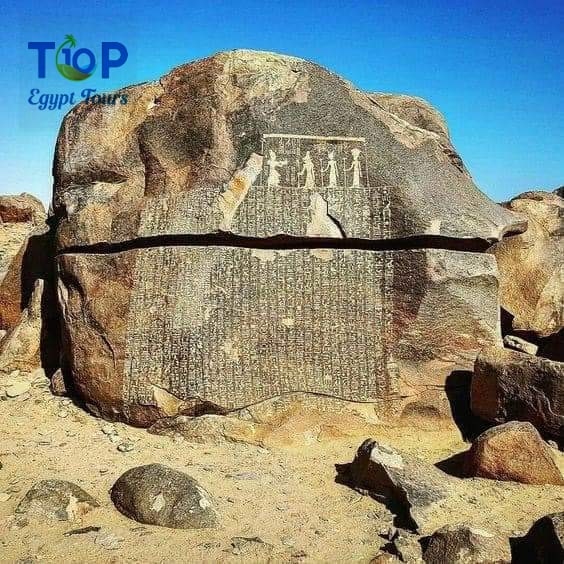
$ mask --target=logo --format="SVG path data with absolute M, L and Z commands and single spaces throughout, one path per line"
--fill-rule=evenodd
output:
M 124 65 L 128 58 L 128 50 L 121 42 L 101 42 L 99 53 L 85 47 L 77 47 L 78 43 L 73 35 L 68 34 L 57 48 L 56 42 L 28 42 L 28 49 L 37 52 L 37 78 L 43 79 L 47 78 L 48 69 L 52 68 L 48 62 L 54 62 L 54 66 L 60 75 L 69 81 L 78 82 L 86 80 L 98 74 L 104 79 L 110 78 L 110 71 Z M 72 106 L 81 100 L 89 104 L 102 104 L 106 105 L 127 104 L 127 92 L 118 92 L 111 94 L 97 94 L 96 88 L 85 88 L 78 92 L 63 92 L 49 93 L 43 92 L 38 88 L 31 88 L 28 103 L 40 110 L 60 110 L 64 107 Z M 56 49 L 54 56 L 51 52 Z
M 56 50 L 54 59 L 55 65 L 59 73 L 65 78 L 72 81 L 81 81 L 90 78 L 97 69 L 97 59 L 95 53 L 90 49 L 83 47 L 76 49 L 77 42 L 73 35 L 68 34 Z M 110 69 L 123 66 L 127 60 L 128 56 L 127 48 L 121 42 L 101 42 L 100 59 L 101 78 L 106 79 L 110 77 Z M 28 42 L 28 49 L 37 51 L 37 75 L 39 79 L 46 78 L 47 72 L 47 52 L 56 49 L 56 42 Z

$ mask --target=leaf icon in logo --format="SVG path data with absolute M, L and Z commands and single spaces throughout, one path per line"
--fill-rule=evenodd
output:
M 65 40 L 58 48 L 55 56 L 57 68 L 61 75 L 69 80 L 78 81 L 84 80 L 90 77 L 93 73 L 85 73 L 68 64 L 58 62 L 59 55 L 63 48 L 67 46 L 70 48 L 76 47 L 76 40 L 72 34 L 65 35 Z

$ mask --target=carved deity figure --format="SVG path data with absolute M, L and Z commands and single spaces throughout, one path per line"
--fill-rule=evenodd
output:
M 315 185 L 315 174 L 313 161 L 310 154 L 308 150 L 303 158 L 303 165 L 302 170 L 298 173 L 300 177 L 305 174 L 305 180 L 304 187 L 309 188 L 313 188 Z
M 287 160 L 278 160 L 276 154 L 273 150 L 269 150 L 269 159 L 267 160 L 267 164 L 269 168 L 269 173 L 267 179 L 267 186 L 271 187 L 275 187 L 279 186 L 280 182 L 280 174 L 277 169 L 280 167 L 287 165 Z
M 361 153 L 360 149 L 356 148 L 351 150 L 352 157 L 353 159 L 350 167 L 346 169 L 347 172 L 352 170 L 353 178 L 351 187 L 356 188 L 360 187 L 360 180 L 362 176 L 361 164 L 359 160 L 359 157 Z
M 328 162 L 327 166 L 323 170 L 323 172 L 329 172 L 329 180 L 328 187 L 336 187 L 338 180 L 338 172 L 337 161 L 336 163 L 334 152 L 330 151 L 328 154 Z

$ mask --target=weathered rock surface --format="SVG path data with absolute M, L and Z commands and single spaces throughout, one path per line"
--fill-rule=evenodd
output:
M 446 525 L 431 535 L 423 555 L 424 561 L 428 564 L 509 564 L 511 560 L 511 555 L 509 539 L 501 537 L 490 532 L 463 524 L 458 525 Z
M 57 369 L 50 379 L 49 386 L 50 390 L 53 395 L 63 397 L 68 395 L 68 392 L 65 380 L 61 369 Z
M 513 560 L 514 564 L 559 564 L 564 561 L 564 512 L 547 515 L 535 522 L 525 537 L 518 539 L 513 549 Z
M 42 320 L 42 301 L 44 289 L 44 280 L 37 280 L 28 306 L 21 314 L 19 323 L 7 333 L 0 343 L 0 372 L 8 372 L 19 370 L 30 372 L 41 365 L 41 342 Z
M 323 235 L 370 239 L 431 234 L 497 240 L 504 232 L 524 229 L 520 219 L 498 206 L 481 193 L 437 133 L 413 125 L 380 107 L 370 96 L 353 88 L 348 82 L 310 62 L 275 54 L 242 50 L 224 53 L 179 67 L 156 82 L 127 88 L 128 104 L 80 104 L 66 116 L 58 138 L 55 165 L 54 212 L 60 221 L 57 235 L 59 248 L 110 241 L 124 241 L 147 235 L 209 233 L 221 230 L 252 237 L 286 234 L 302 237 L 322 234 L 307 227 L 316 212 L 336 233 Z
M 564 363 L 553 361 L 498 347 L 488 347 L 483 350 L 477 358 L 471 388 L 471 406 L 473 413 L 493 423 L 504 423 L 511 420 L 529 421 L 542 433 L 561 439 L 564 435 Z
M 513 330 L 529 332 L 538 337 L 545 337 L 563 330 L 564 323 L 564 199 L 556 193 L 535 191 L 523 193 L 505 204 L 507 208 L 522 215 L 529 222 L 527 231 L 517 236 L 508 238 L 492 246 L 489 252 L 493 253 L 497 258 L 500 274 L 500 294 L 501 304 L 513 317 Z
M 428 511 L 435 505 L 451 495 L 454 479 L 424 461 L 397 452 L 385 445 L 381 445 L 372 439 L 367 439 L 359 448 L 353 461 L 346 470 L 352 485 L 389 504 L 391 509 L 395 513 L 412 529 L 419 530 L 424 527 Z
M 144 425 L 175 414 L 225 413 L 282 394 L 297 392 L 328 395 L 351 401 L 399 403 L 430 389 L 441 390 L 451 371 L 471 369 L 478 349 L 500 341 L 495 260 L 478 252 L 507 233 L 520 232 L 526 226 L 520 217 L 492 202 L 477 189 L 451 145 L 442 118 L 422 101 L 363 94 L 339 77 L 309 62 L 269 53 L 233 51 L 180 67 L 157 82 L 128 88 L 128 104 L 80 104 L 66 116 L 57 142 L 53 207 L 59 260 L 59 296 L 64 319 L 63 362 L 78 392 L 95 413 Z
M 28 194 L 17 196 L 0 196 L 0 329 L 7 330 L 11 329 L 19 322 L 22 310 L 27 306 L 37 278 L 45 278 L 50 240 L 45 222 L 46 216 L 42 203 L 34 197 Z
M 427 101 L 421 98 L 409 95 L 382 93 L 371 93 L 368 97 L 383 109 L 397 116 L 412 125 L 418 128 L 432 132 L 440 136 L 445 140 L 449 140 L 449 135 L 447 123 L 443 115 Z
M 217 523 L 217 518 L 210 495 L 192 478 L 184 473 L 160 464 L 151 464 L 133 468 L 127 471 L 116 481 L 111 491 L 111 498 L 118 510 L 126 516 L 139 522 L 166 527 L 188 529 L 214 527 Z
M 64 254 L 59 257 L 59 296 L 62 312 L 67 368 L 76 389 L 93 411 L 109 418 L 122 418 L 139 425 L 149 425 L 158 418 L 178 414 L 223 413 L 285 393 L 301 391 L 332 396 L 351 401 L 394 401 L 413 396 L 430 385 L 442 386 L 450 372 L 459 368 L 469 369 L 482 346 L 500 342 L 494 258 L 489 255 L 438 250 L 415 250 L 379 252 L 348 249 L 296 249 L 283 251 L 220 247 L 161 247 L 104 254 Z
M 160 419 L 149 428 L 149 432 L 154 434 L 173 437 L 180 436 L 189 441 L 189 442 L 219 444 L 227 442 L 240 442 L 252 444 L 257 444 L 259 438 L 254 424 L 237 418 L 218 415 L 204 415 L 197 417 L 181 416 Z
M 555 461 L 550 448 L 543 440 L 533 425 L 527 422 L 512 421 L 489 429 L 480 435 L 475 441 L 466 456 L 465 463 L 465 475 L 496 480 L 506 480 L 529 484 L 547 484 L 564 485 L 564 478 Z
M 43 480 L 37 483 L 29 490 L 16 509 L 16 514 L 24 515 L 30 517 L 46 518 L 51 520 L 68 521 L 76 520 L 93 509 L 99 506 L 98 502 L 77 485 L 67 481 L 51 479 L 53 480 Z

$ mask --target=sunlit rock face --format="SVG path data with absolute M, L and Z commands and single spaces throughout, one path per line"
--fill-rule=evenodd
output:
M 308 61 L 268 53 L 233 51 L 177 68 L 157 82 L 127 88 L 128 104 L 104 105 L 80 104 L 64 120 L 57 144 L 53 207 L 57 229 L 59 296 L 64 322 L 64 367 L 89 406 L 103 415 L 145 425 L 166 414 L 233 410 L 293 391 L 396 406 L 430 388 L 440 388 L 453 370 L 470 368 L 480 347 L 500 341 L 495 257 L 478 252 L 507 233 L 524 230 L 522 219 L 492 202 L 477 189 L 450 142 L 436 115 L 428 110 L 425 123 L 413 118 L 403 99 L 399 110 L 353 88 L 348 82 Z

